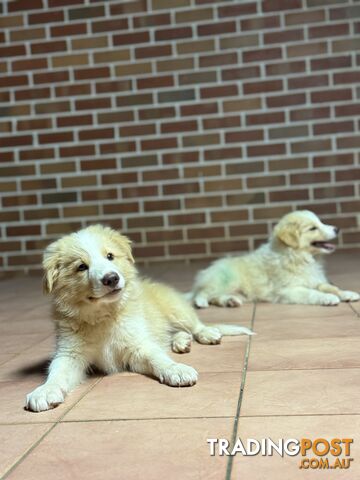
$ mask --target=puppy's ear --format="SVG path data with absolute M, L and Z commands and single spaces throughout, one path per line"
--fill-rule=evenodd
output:
M 123 251 L 131 263 L 135 263 L 134 256 L 133 258 L 131 245 L 132 244 L 131 240 L 127 237 L 123 235 L 119 232 L 115 231 L 114 234 L 114 240 L 121 251 Z
M 44 293 L 49 294 L 52 292 L 55 284 L 59 275 L 59 257 L 57 249 L 57 245 L 55 241 L 54 243 L 48 246 L 44 252 L 43 261 L 44 276 L 43 277 L 43 289 Z
M 299 247 L 299 230 L 298 225 L 294 222 L 281 222 L 277 224 L 274 230 L 274 235 L 282 242 L 288 246 L 295 249 Z

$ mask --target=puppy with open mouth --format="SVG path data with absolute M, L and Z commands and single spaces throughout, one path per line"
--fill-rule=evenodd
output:
M 218 260 L 197 275 L 193 289 L 189 296 L 196 307 L 205 308 L 211 304 L 224 307 L 237 307 L 244 301 L 263 301 L 275 303 L 296 304 L 336 305 L 343 301 L 358 301 L 360 297 L 358 293 L 350 291 L 345 291 L 329 283 L 319 259 L 320 255 L 332 253 L 335 249 L 335 245 L 331 243 L 337 236 L 339 228 L 322 223 L 318 217 L 311 211 L 304 210 L 290 213 L 284 216 L 275 227 L 269 242 L 263 245 L 253 252 L 242 256 L 225 258 Z
M 172 360 L 166 350 L 170 348 L 177 353 L 190 352 L 192 338 L 202 344 L 219 344 L 223 335 L 252 334 L 249 329 L 236 325 L 205 326 L 198 318 L 195 312 L 181 294 L 164 285 L 139 278 L 135 267 L 129 239 L 111 228 L 95 225 L 64 237 L 48 246 L 44 254 L 44 290 L 53 295 L 53 308 L 57 337 L 56 353 L 50 365 L 47 381 L 26 396 L 26 409 L 37 412 L 47 410 L 63 402 L 66 394 L 84 380 L 88 368 L 93 365 L 108 374 L 126 370 L 153 376 L 169 386 L 190 386 L 196 383 L 198 375 L 193 367 Z

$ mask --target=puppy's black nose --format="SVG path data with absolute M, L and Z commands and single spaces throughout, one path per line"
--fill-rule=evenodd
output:
M 111 272 L 106 274 L 105 274 L 102 280 L 103 285 L 113 288 L 118 284 L 119 280 L 119 275 L 115 272 Z
M 340 230 L 340 228 L 338 227 L 334 227 L 335 233 L 338 234 Z

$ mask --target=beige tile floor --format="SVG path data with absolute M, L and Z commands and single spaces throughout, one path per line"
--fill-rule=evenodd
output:
M 181 358 L 201 372 L 198 384 L 194 388 L 174 389 L 161 385 L 154 380 L 126 372 L 109 377 L 93 376 L 71 394 L 64 404 L 53 410 L 38 414 L 28 412 L 23 409 L 25 395 L 42 380 L 53 345 L 53 330 L 49 312 L 49 300 L 42 296 L 40 278 L 17 278 L 0 281 L 0 476 L 18 480 L 67 479 L 170 479 L 249 479 L 253 480 L 340 479 L 360 479 L 360 304 L 343 304 L 337 307 L 295 306 L 260 304 L 248 304 L 239 309 L 211 309 L 199 312 L 200 317 L 209 323 L 230 322 L 251 326 L 258 334 L 254 337 L 228 337 L 218 346 L 193 345 L 191 353 Z M 210 456 L 207 438 L 225 438 L 229 440 L 239 437 L 243 440 L 269 438 L 354 438 L 351 455 L 354 460 L 350 470 L 299 470 L 300 457 L 260 456 Z M 339 253 L 329 260 L 329 272 L 332 280 L 344 288 L 360 289 L 360 256 Z M 198 265 L 187 267 L 179 264 L 148 267 L 144 273 L 184 290 L 188 289 Z

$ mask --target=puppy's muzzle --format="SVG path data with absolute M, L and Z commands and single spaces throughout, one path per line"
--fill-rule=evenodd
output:
M 104 286 L 111 288 L 115 288 L 119 282 L 120 278 L 118 274 L 115 272 L 112 272 L 105 274 L 101 281 Z

